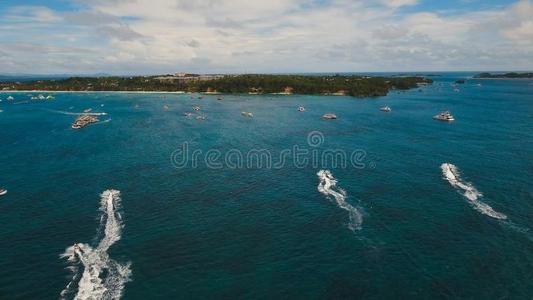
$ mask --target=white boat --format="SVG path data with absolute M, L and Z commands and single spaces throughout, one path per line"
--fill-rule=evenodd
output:
M 434 116 L 433 115 L 433 119 L 441 121 L 453 121 L 455 120 L 453 116 L 449 111 L 444 111 L 446 112 L 443 112 Z
M 194 113 L 188 112 L 184 112 L 183 115 L 187 117 L 191 117 L 193 114 Z
M 0 109 L 0 113 L 2 113 L 4 111 Z
M 299 112 L 304 112 L 305 111 L 305 107 L 303 106 L 299 106 L 298 109 Z
M 388 106 L 384 106 L 386 107 L 381 107 L 380 110 L 384 112 L 390 112 L 393 110 Z
M 56 98 L 55 97 L 51 95 L 49 95 L 45 98 L 48 100 L 52 100 Z
M 331 113 L 327 113 L 323 115 L 322 118 L 327 119 L 337 119 L 337 116 L 335 114 Z
M 207 118 L 204 116 L 197 116 L 196 119 L 199 120 L 204 120 Z
M 40 94 L 38 96 L 39 101 L 40 100 L 45 100 L 46 98 L 44 95 Z
M 245 111 L 241 112 L 241 116 L 242 114 L 243 116 L 252 118 L 253 116 L 254 115 L 250 112 L 243 112 Z
M 195 106 L 194 105 L 193 110 L 198 111 L 200 111 L 200 107 L 199 106 Z
M 3 189 L 0 189 L 0 196 L 2 196 L 6 194 L 7 194 L 7 190 Z
M 10 96 L 9 96 L 5 99 L 9 101 L 15 100 L 14 99 L 14 97 Z
M 170 109 L 168 105 L 164 105 L 163 107 L 165 111 L 168 111 Z

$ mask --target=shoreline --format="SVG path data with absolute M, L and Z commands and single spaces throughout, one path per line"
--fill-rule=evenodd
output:
M 166 94 L 189 95 L 194 95 L 217 96 L 226 96 L 230 95 L 237 96 L 332 96 L 339 97 L 362 98 L 366 98 L 383 97 L 387 95 L 373 96 L 362 96 L 362 97 L 346 95 L 334 94 L 313 94 L 281 93 L 265 93 L 261 94 L 239 93 L 218 93 L 192 92 L 170 91 L 78 91 L 36 90 L 0 90 L 0 94 L 7 93 L 74 93 L 111 93 L 134 94 Z

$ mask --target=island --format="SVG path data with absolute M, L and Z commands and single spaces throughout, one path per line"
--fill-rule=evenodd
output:
M 533 79 L 533 73 L 522 73 L 511 72 L 507 73 L 500 73 L 496 74 L 488 73 L 481 73 L 474 76 L 475 79 Z
M 355 75 L 285 75 L 263 74 L 229 75 L 206 75 L 178 73 L 171 75 L 117 77 L 74 77 L 57 80 L 41 80 L 22 82 L 6 82 L 0 83 L 0 89 L 6 91 L 116 91 L 139 92 L 184 92 L 214 94 L 274 94 L 285 95 L 298 94 L 321 95 L 336 95 L 360 97 L 379 96 L 387 95 L 390 90 L 405 90 L 431 84 L 433 80 L 423 77 L 415 76 L 375 77 Z

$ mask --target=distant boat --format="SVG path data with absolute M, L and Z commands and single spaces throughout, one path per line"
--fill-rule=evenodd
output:
M 3 189 L 0 189 L 0 196 L 2 196 L 6 194 L 7 194 L 7 190 Z
M 170 109 L 168 105 L 164 105 L 163 107 L 165 111 L 168 111 Z
M 386 107 L 381 107 L 380 110 L 384 112 L 390 112 L 393 110 L 388 106 L 384 106 Z
M 0 109 L 0 113 L 2 113 L 4 111 Z
M 298 109 L 299 112 L 304 112 L 305 111 L 305 107 L 303 106 L 299 106 Z
M 9 101 L 15 100 L 14 99 L 14 97 L 10 96 L 9 96 L 5 99 Z
M 455 120 L 453 116 L 449 111 L 444 111 L 446 112 L 443 112 L 434 116 L 433 115 L 433 119 L 441 121 L 453 121 Z
M 188 112 L 184 112 L 183 115 L 187 117 L 191 117 L 193 114 L 194 113 Z
M 204 116 L 197 116 L 196 119 L 199 120 L 204 120 L 207 118 Z
M 331 113 L 327 113 L 323 115 L 322 118 L 327 119 L 337 119 L 337 116 L 335 114 Z
M 198 111 L 200 111 L 200 107 L 198 106 L 193 106 L 193 110 Z
M 252 118 L 253 116 L 254 115 L 250 112 L 243 112 L 245 111 L 241 112 L 241 116 L 242 115 L 246 117 Z
M 87 108 L 89 109 L 85 109 L 84 112 L 87 113 L 91 112 L 92 110 L 92 108 Z
M 218 97 L 217 100 L 223 100 L 223 98 L 222 97 Z

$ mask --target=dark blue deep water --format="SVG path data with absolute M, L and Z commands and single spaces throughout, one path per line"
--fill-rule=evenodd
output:
M 469 80 L 455 92 L 452 83 L 468 74 L 440 74 L 433 85 L 404 92 L 393 91 L 387 97 L 356 99 L 351 97 L 247 95 L 204 96 L 202 100 L 176 94 L 56 93 L 53 101 L 31 101 L 27 93 L 0 93 L 0 187 L 9 190 L 0 200 L 0 299 L 51 299 L 68 298 L 101 295 L 108 297 L 122 293 L 123 299 L 458 299 L 532 299 L 533 289 L 533 80 Z M 236 165 L 222 162 L 228 152 L 247 154 L 251 149 L 264 149 L 277 163 L 283 150 L 296 148 L 308 151 L 308 163 L 295 163 L 291 157 L 278 166 Z M 331 161 L 310 163 L 313 154 L 330 150 L 359 153 L 357 165 L 334 165 Z M 69 128 L 76 116 L 69 114 L 89 108 L 108 115 L 99 117 L 102 122 L 77 131 Z M 327 169 L 338 182 L 321 194 L 317 172 Z M 433 115 L 449 109 L 457 119 L 452 124 L 432 120 Z M 443 178 L 441 163 L 452 163 L 457 169 L 455 181 Z M 61 257 L 75 242 L 84 243 L 82 255 Z M 198 104 L 206 120 L 182 116 Z M 103 191 L 118 190 L 109 214 Z M 187 156 L 203 151 L 185 165 L 180 165 L 185 142 L 188 148 Z M 215 166 L 205 163 L 206 151 L 221 154 Z M 90 267 L 103 282 L 82 282 Z M 487 214 L 487 207 L 507 217 L 499 220 Z M 337 113 L 338 120 L 320 119 L 325 112 Z M 362 218 L 359 228 L 354 228 L 350 213 Z M 307 137 L 313 130 L 318 140 L 310 147 Z M 380 106 L 391 105 L 392 113 L 380 112 Z M 241 117 L 241 111 L 253 112 L 254 118 Z M 305 105 L 306 112 L 297 112 L 298 105 Z

